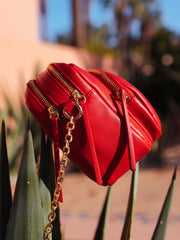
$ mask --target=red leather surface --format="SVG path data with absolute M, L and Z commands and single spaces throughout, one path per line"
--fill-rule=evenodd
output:
M 119 88 L 127 93 L 131 100 L 126 103 L 127 108 L 126 112 L 128 115 L 128 123 L 129 129 L 127 132 L 127 119 L 124 114 L 122 99 L 117 99 L 103 82 L 100 75 L 87 72 L 72 64 L 57 63 L 53 65 L 69 80 L 86 98 L 86 102 L 82 103 L 83 115 L 76 123 L 75 129 L 73 132 L 73 141 L 71 145 L 71 152 L 69 156 L 71 161 L 89 177 L 101 185 L 113 184 L 117 179 L 130 169 L 134 169 L 131 164 L 130 154 L 134 154 L 135 162 L 138 162 L 142 157 L 148 153 L 153 143 L 161 134 L 161 123 L 154 109 L 143 95 L 133 86 L 121 78 L 113 74 L 104 72 L 110 78 L 115 81 Z M 58 80 L 48 71 L 39 74 L 35 80 L 39 88 L 45 97 L 62 112 L 63 107 L 70 115 L 74 105 L 72 97 L 66 88 L 62 86 Z M 28 82 L 25 94 L 26 104 L 38 122 L 48 135 L 53 139 L 51 124 L 48 112 L 34 92 Z M 64 116 L 63 120 L 59 120 L 59 144 L 61 148 L 64 144 L 64 137 L 66 133 L 66 124 L 68 120 Z M 131 139 L 129 142 L 128 131 L 130 131 Z M 134 153 L 128 151 L 133 149 Z

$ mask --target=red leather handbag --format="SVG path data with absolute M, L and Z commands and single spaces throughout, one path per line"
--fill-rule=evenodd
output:
M 153 143 L 161 134 L 161 123 L 154 109 L 147 100 L 133 85 L 116 75 L 97 69 L 93 69 L 86 71 L 73 64 L 57 63 L 53 63 L 48 66 L 47 70 L 38 75 L 35 79 L 28 82 L 25 94 L 26 103 L 29 109 L 46 133 L 52 138 L 55 148 L 55 156 L 56 176 L 58 176 L 59 170 L 64 173 L 67 157 L 83 172 L 90 178 L 101 185 L 111 185 L 115 183 L 117 179 L 130 169 L 135 170 L 138 161 L 149 152 Z M 61 162 L 63 166 L 59 166 L 59 155 L 58 151 L 59 147 L 63 149 L 63 153 L 66 157 Z

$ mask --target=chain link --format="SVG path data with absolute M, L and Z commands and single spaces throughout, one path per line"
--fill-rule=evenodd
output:
M 73 116 L 72 116 L 66 126 L 67 132 L 67 133 L 65 136 L 65 144 L 62 150 L 63 150 L 63 156 L 61 161 L 60 162 L 60 168 L 57 179 L 56 186 L 54 192 L 53 199 L 51 203 L 51 211 L 48 216 L 48 223 L 45 227 L 45 239 L 48 240 L 50 239 L 48 235 L 52 232 L 53 228 L 52 222 L 55 220 L 56 214 L 55 212 L 58 206 L 58 201 L 61 191 L 63 184 L 64 177 L 65 171 L 66 165 L 67 167 L 68 156 L 70 152 L 70 143 L 71 143 L 73 139 L 72 132 L 74 130 L 75 126 L 74 120 Z

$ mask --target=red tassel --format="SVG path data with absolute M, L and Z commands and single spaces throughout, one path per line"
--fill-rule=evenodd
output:
M 63 203 L 63 197 L 62 188 L 60 194 L 58 201 Z
M 58 118 L 56 117 L 52 117 L 52 128 L 54 139 L 53 138 L 54 150 L 55 166 L 55 178 L 57 182 L 57 180 L 58 175 L 60 168 L 60 155 L 59 140 L 58 123 Z M 63 202 L 63 197 L 62 190 L 61 188 L 61 192 L 58 200 L 61 202 Z

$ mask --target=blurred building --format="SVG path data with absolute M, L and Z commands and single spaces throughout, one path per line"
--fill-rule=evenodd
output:
M 36 42 L 39 40 L 38 37 L 38 29 L 39 27 L 37 23 L 38 23 L 38 10 L 37 1 L 33 0 L 29 1 L 18 0 L 14 1 L 6 0 L 8 1 L 1 1 L 0 14 L 1 21 L 0 22 L 0 37 L 13 39 L 22 41 L 27 41 Z

